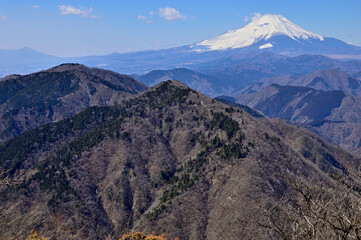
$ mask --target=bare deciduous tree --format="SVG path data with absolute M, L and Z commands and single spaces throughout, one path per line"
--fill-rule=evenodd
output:
M 335 188 L 320 186 L 312 186 L 301 181 L 293 181 L 293 192 L 295 195 L 291 197 L 283 197 L 279 203 L 264 208 L 264 219 L 256 223 L 273 238 L 279 238 L 287 240 L 300 239 L 361 239 L 361 196 L 360 189 L 353 178 L 344 178 L 339 180 Z

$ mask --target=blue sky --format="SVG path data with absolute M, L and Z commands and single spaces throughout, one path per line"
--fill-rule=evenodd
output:
M 267 14 L 281 14 L 293 22 L 308 30 L 325 36 L 338 38 L 346 42 L 361 46 L 361 0 L 290 0 L 286 1 L 276 0 L 223 0 L 219 1 L 205 0 L 66 0 L 0 0 L 0 49 L 16 49 L 24 47 L 29 47 L 45 53 L 60 56 L 77 56 L 106 54 L 114 52 L 124 52 L 175 47 L 201 41 L 221 34 L 228 30 L 240 28 L 246 24 L 245 20 L 252 17 L 256 13 Z

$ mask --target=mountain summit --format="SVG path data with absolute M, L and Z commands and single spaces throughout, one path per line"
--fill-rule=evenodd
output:
M 212 39 L 206 40 L 196 44 L 198 46 L 208 46 L 208 50 L 221 50 L 233 48 L 240 48 L 252 45 L 262 40 L 268 40 L 272 37 L 280 35 L 286 36 L 294 40 L 301 40 L 316 39 L 322 41 L 324 40 L 324 37 L 308 31 L 297 25 L 293 23 L 284 17 L 280 15 L 267 14 L 262 16 L 253 18 L 252 22 L 251 22 L 242 28 L 232 31 L 228 31 L 225 33 Z M 274 45 L 272 43 L 268 43 L 259 47 L 260 49 L 272 47 Z
M 192 50 L 197 52 L 212 51 L 219 51 L 237 49 L 256 51 L 262 50 L 267 50 L 287 55 L 314 54 L 330 55 L 339 54 L 361 54 L 361 48 L 351 45 L 337 39 L 325 37 L 309 31 L 293 23 L 281 15 L 266 14 L 264 15 L 254 17 L 250 23 L 239 29 L 230 31 L 211 39 L 205 40 L 190 46 Z

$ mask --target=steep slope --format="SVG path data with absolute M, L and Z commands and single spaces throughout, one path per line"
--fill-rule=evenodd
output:
M 0 145 L 1 177 L 0 193 L 1 215 L 0 236 L 5 239 L 14 236 L 22 239 L 32 227 L 49 238 L 82 239 L 105 239 L 109 236 L 115 239 L 125 232 L 132 230 L 153 231 L 182 239 L 263 239 L 272 237 L 255 223 L 264 218 L 264 210 L 289 195 L 289 203 L 297 197 L 291 183 L 297 180 L 333 187 L 335 182 L 330 176 L 354 172 L 360 161 L 342 150 L 334 148 L 307 131 L 280 123 L 276 125 L 265 118 L 256 119 L 241 109 L 228 106 L 207 97 L 176 81 L 166 81 L 114 107 L 92 107 L 70 118 L 31 130 L 5 143 Z M 294 147 L 287 140 L 295 131 L 300 139 Z
M 247 87 L 238 93 L 236 93 L 240 95 L 242 94 L 256 92 L 270 85 L 275 84 L 286 86 L 302 86 L 324 91 L 339 90 L 347 92 L 353 95 L 361 95 L 361 82 L 355 74 L 348 74 L 342 71 L 335 69 L 327 69 L 325 70 L 320 70 L 299 78 L 295 78 L 290 76 L 285 76 L 269 78 L 262 79 L 259 81 Z
M 310 123 L 324 119 L 330 115 L 333 109 L 339 107 L 346 94 L 340 91 L 332 91 L 328 92 L 318 91 L 311 88 L 273 85 L 256 93 L 243 95 L 237 98 L 237 102 L 254 108 L 273 118 L 278 117 L 284 118 L 288 120 L 301 122 L 304 123 Z
M 258 92 L 239 96 L 236 101 L 241 104 L 246 105 L 260 111 L 271 118 L 281 118 L 296 122 L 310 125 L 309 128 L 327 139 L 333 143 L 341 146 L 351 151 L 359 152 L 361 146 L 360 142 L 361 120 L 361 96 L 353 96 L 345 92 L 339 91 L 321 91 L 305 87 L 272 85 L 263 89 Z
M 334 90 L 339 90 L 347 92 L 353 95 L 361 95 L 361 81 L 354 78 L 348 74 L 338 70 L 334 69 L 329 69 L 325 70 L 321 70 L 303 77 L 291 82 L 289 85 L 298 86 L 304 86 L 313 88 L 319 90 L 327 91 Z
M 16 75 L 12 75 L 3 79 L 0 83 L 0 116 L 2 120 L 0 124 L 0 142 L 1 142 L 29 129 L 39 126 L 43 124 L 61 120 L 74 114 L 90 106 L 99 105 L 111 105 L 119 102 L 126 97 L 144 90 L 147 88 L 145 85 L 127 76 L 104 70 L 87 68 L 83 65 L 75 64 L 64 64 L 44 71 L 24 76 Z

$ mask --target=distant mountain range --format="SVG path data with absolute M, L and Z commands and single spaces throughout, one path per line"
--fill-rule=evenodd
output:
M 306 30 L 296 25 L 280 15 L 275 15 L 267 14 L 259 18 L 256 18 L 250 23 L 240 29 L 228 32 L 215 38 L 184 46 L 168 49 L 127 53 L 117 53 L 101 56 L 93 56 L 69 58 L 59 58 L 42 54 L 27 48 L 18 50 L 0 50 L 0 59 L 1 69 L 0 76 L 3 76 L 14 73 L 23 74 L 51 67 L 66 62 L 73 62 L 85 64 L 94 67 L 102 67 L 111 70 L 127 74 L 135 73 L 138 74 L 143 74 L 153 70 L 164 70 L 176 68 L 189 68 L 193 70 L 200 70 L 206 68 L 206 70 L 219 69 L 220 65 L 224 67 L 241 63 L 253 64 L 254 55 L 266 53 L 283 54 L 276 58 L 283 58 L 280 56 L 297 56 L 305 54 L 320 55 L 341 55 L 345 58 L 355 56 L 361 56 L 361 47 L 350 45 L 336 39 L 324 37 Z
M 178 80 L 184 83 L 188 86 L 196 90 L 206 94 L 212 97 L 215 97 L 221 95 L 229 95 L 233 93 L 232 80 L 225 78 L 218 77 L 217 75 L 210 75 L 204 74 L 199 72 L 184 68 L 178 68 L 170 70 L 155 70 L 148 73 L 144 75 L 131 75 L 136 79 L 144 83 L 149 86 L 153 86 L 158 84 L 163 81 L 172 80 Z
M 64 63 L 64 59 L 57 57 L 45 54 L 42 53 L 29 48 L 24 48 L 16 50 L 0 50 L 0 77 L 2 77 L 13 74 L 27 74 L 31 73 L 45 69 Z
M 344 91 L 335 90 L 331 91 L 322 91 L 307 87 L 297 86 L 288 86 L 272 85 L 262 89 L 255 93 L 243 94 L 236 98 L 237 103 L 243 104 L 255 109 L 272 118 L 282 118 L 293 122 L 305 124 L 310 129 L 332 142 L 358 154 L 361 154 L 361 96 L 354 96 Z M 328 85 L 332 85 L 331 81 Z
M 311 79 L 305 86 L 309 83 L 312 88 L 317 84 L 321 87 L 320 79 L 317 83 L 312 81 L 316 75 L 329 81 L 333 78 L 333 85 L 329 87 L 325 86 L 324 90 L 331 90 L 333 86 L 337 90 L 350 90 L 350 93 L 356 94 L 360 91 L 359 80 L 351 74 L 358 73 L 361 68 L 361 61 L 341 61 L 318 55 L 304 55 L 296 57 L 288 57 L 272 53 L 248 53 L 238 55 L 237 57 L 224 59 L 218 62 L 213 62 L 208 65 L 200 65 L 199 70 L 193 70 L 181 68 L 169 70 L 156 70 L 144 75 L 132 75 L 137 79 L 145 83 L 151 85 L 168 79 L 179 80 L 208 95 L 213 97 L 221 95 L 236 96 L 245 93 L 259 90 L 274 83 L 284 85 L 294 85 L 290 83 L 299 78 L 304 80 Z M 338 81 L 344 82 L 340 86 Z M 342 88 L 337 88 L 342 85 Z
M 172 79 L 176 79 L 184 82 L 188 85 L 210 96 L 227 95 L 236 95 L 247 86 L 265 78 L 269 78 L 286 75 L 295 78 L 301 77 L 316 71 L 333 68 L 343 71 L 349 74 L 356 74 L 361 72 L 361 61 L 341 61 L 318 55 L 305 55 L 294 57 L 289 57 L 269 52 L 246 52 L 216 60 L 209 59 L 209 62 L 197 65 L 197 70 L 192 69 L 166 70 L 157 70 L 144 76 L 140 74 L 134 75 L 135 78 L 144 79 L 144 83 L 151 85 L 167 78 Z M 15 73 L 22 73 L 21 65 L 28 69 L 24 72 L 32 72 L 31 69 L 42 70 L 41 65 L 57 65 L 63 62 L 81 61 L 81 59 L 71 59 L 53 58 L 46 55 L 42 56 L 36 65 L 28 65 L 27 61 L 37 59 L 38 53 L 24 49 L 16 53 L 22 55 L 21 60 L 17 64 L 8 59 L 8 65 L 4 59 L 2 67 L 0 70 L 5 71 L 7 75 Z M 130 62 L 129 67 L 123 72 L 134 73 Z M 91 61 L 91 66 L 98 65 Z M 112 69 L 117 71 L 116 66 Z M 110 64 L 107 68 L 112 68 Z M 144 61 L 148 61 L 145 57 Z
M 264 88 L 273 84 L 276 84 L 284 86 L 300 86 L 309 87 L 318 90 L 328 91 L 333 90 L 338 90 L 345 91 L 353 95 L 361 95 L 361 80 L 357 78 L 357 74 L 348 74 L 342 71 L 335 69 L 328 69 L 324 70 L 320 70 L 299 78 L 293 77 L 289 75 L 277 77 L 269 78 L 265 78 L 247 87 L 238 93 L 238 95 L 248 93 L 256 92 Z
M 333 110 L 339 108 L 341 105 L 349 110 L 351 106 L 345 106 L 341 104 L 345 100 L 349 102 L 355 102 L 355 98 L 351 95 L 347 96 L 346 92 L 340 91 L 321 91 L 306 87 L 292 86 L 286 86 L 272 85 L 255 93 L 240 95 L 236 100 L 237 102 L 256 109 L 268 116 L 273 117 L 271 118 L 280 117 L 289 120 L 303 123 L 316 124 L 320 123 L 321 120 L 340 121 L 346 121 L 342 117 L 337 114 L 337 117 L 331 115 Z M 353 100 L 346 99 L 346 96 Z M 352 120 L 357 121 L 357 117 Z M 358 105 L 355 103 L 354 107 Z

